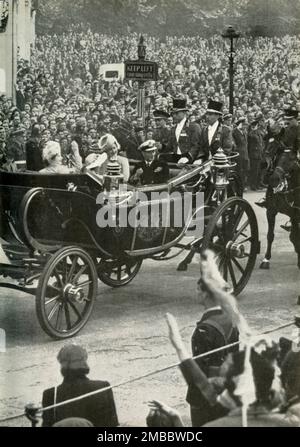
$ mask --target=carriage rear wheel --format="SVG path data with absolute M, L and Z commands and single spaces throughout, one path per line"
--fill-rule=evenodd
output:
M 126 285 L 132 281 L 139 271 L 141 267 L 142 263 L 142 259 L 128 258 L 123 259 L 112 259 L 106 260 L 102 259 L 97 266 L 98 276 L 101 281 L 108 286 L 116 288 Z
M 224 278 L 232 287 L 234 295 L 238 295 L 242 291 L 248 282 L 252 273 L 260 247 L 258 236 L 258 227 L 255 214 L 249 203 L 242 198 L 232 197 L 219 206 L 211 217 L 205 229 L 204 236 L 201 249 L 204 250 L 208 248 L 212 249 L 218 256 L 219 268 Z
M 50 336 L 56 339 L 65 339 L 73 336 L 79 332 L 87 322 L 89 318 L 96 298 L 98 277 L 94 262 L 88 253 L 82 249 L 75 247 L 64 247 L 51 256 L 44 268 L 39 280 L 36 298 L 36 309 L 39 322 L 43 330 Z

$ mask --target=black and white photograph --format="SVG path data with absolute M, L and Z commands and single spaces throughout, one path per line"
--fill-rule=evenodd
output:
M 204 442 L 197 438 L 203 428 L 300 427 L 300 0 L 57 0 L 0 0 L 0 428 L 27 427 L 31 432 L 46 427 L 98 427 L 98 442 L 134 443 L 131 427 L 149 429 L 154 436 L 136 441 L 176 441 L 176 429 L 182 434 L 182 441 Z M 185 432 L 194 439 L 184 439 Z

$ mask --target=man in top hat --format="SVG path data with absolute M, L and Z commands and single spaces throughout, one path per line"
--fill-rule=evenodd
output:
M 45 407 L 94 391 L 109 387 L 110 385 L 108 381 L 90 380 L 87 376 L 90 370 L 87 362 L 88 356 L 87 352 L 82 346 L 71 344 L 63 347 L 59 352 L 57 358 L 60 364 L 63 381 L 59 386 L 46 389 L 43 393 L 42 406 Z M 57 422 L 69 418 L 83 418 L 89 421 L 96 427 L 114 427 L 118 426 L 118 420 L 112 390 L 109 389 L 101 393 L 90 396 L 84 399 L 43 412 L 43 427 L 50 427 Z
M 226 154 L 231 154 L 233 144 L 231 127 L 222 125 L 220 121 L 222 114 L 223 103 L 216 101 L 210 100 L 206 112 L 206 118 L 207 124 L 202 131 L 200 144 L 201 148 L 198 158 L 208 159 L 209 157 L 214 155 L 220 147 L 221 147 Z
M 242 117 L 237 120 L 236 125 L 232 133 L 234 142 L 235 150 L 240 155 L 236 159 L 237 166 L 236 169 L 243 185 L 244 190 L 246 178 L 248 174 L 249 168 L 249 160 L 247 140 L 247 122 L 246 117 Z
M 286 147 L 291 149 L 296 154 L 300 152 L 300 128 L 299 124 L 297 120 L 299 112 L 293 107 L 286 110 L 284 115 L 285 127 L 284 135 L 282 140 Z
M 168 153 L 164 157 L 167 161 L 183 163 L 190 163 L 197 159 L 201 150 L 200 142 L 201 136 L 201 129 L 198 123 L 190 123 L 187 114 L 188 111 L 186 99 L 174 99 L 173 102 L 173 111 L 172 109 L 173 118 L 176 124 L 171 130 L 170 136 L 166 149 Z
M 158 149 L 155 140 L 147 140 L 139 146 L 139 149 L 142 153 L 143 157 L 143 161 L 137 164 L 133 171 L 132 175 L 129 182 L 135 185 L 156 184 L 164 183 L 168 181 L 169 177 L 169 170 L 168 166 L 166 162 L 160 161 L 156 158 Z
M 159 151 L 164 152 L 166 151 L 166 149 L 170 136 L 170 131 L 167 126 L 167 119 L 170 118 L 170 114 L 163 110 L 156 110 L 153 112 L 153 116 L 155 120 L 156 124 L 156 129 L 154 133 L 153 138 L 156 142 Z

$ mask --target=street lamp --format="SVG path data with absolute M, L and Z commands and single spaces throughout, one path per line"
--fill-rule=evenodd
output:
M 236 32 L 232 26 L 228 26 L 226 30 L 222 35 L 222 37 L 226 39 L 227 37 L 230 41 L 229 62 L 229 78 L 230 82 L 229 89 L 229 111 L 232 115 L 233 113 L 233 93 L 234 85 L 233 87 L 234 71 L 234 57 L 235 51 L 234 46 L 234 42 L 235 38 L 236 40 L 240 37 L 240 33 Z

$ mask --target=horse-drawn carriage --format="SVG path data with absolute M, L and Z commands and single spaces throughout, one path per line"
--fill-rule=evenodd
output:
M 112 287 L 126 286 L 137 274 L 144 259 L 148 258 L 160 261 L 167 260 L 186 250 L 198 252 L 209 247 L 218 255 L 220 269 L 225 279 L 230 283 L 235 294 L 240 293 L 249 280 L 259 250 L 258 229 L 254 212 L 248 202 L 241 198 L 237 179 L 228 159 L 220 149 L 215 157 L 199 166 L 188 166 L 181 170 L 173 166 L 172 176 L 166 184 L 145 186 L 138 188 L 117 184 L 112 172 L 108 184 L 102 183 L 96 175 L 89 173 L 74 175 L 0 172 L 1 195 L 0 234 L 2 246 L 0 273 L 4 279 L 0 286 L 27 292 L 36 297 L 36 311 L 41 326 L 50 337 L 63 339 L 75 335 L 87 322 L 96 299 L 98 279 Z

